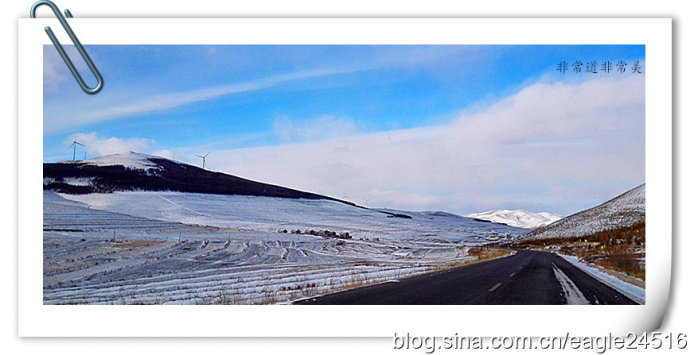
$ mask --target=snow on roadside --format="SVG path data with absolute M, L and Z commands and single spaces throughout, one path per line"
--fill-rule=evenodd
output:
M 560 269 L 556 266 L 552 264 L 553 271 L 557 279 L 560 284 L 564 294 L 567 304 L 572 305 L 578 305 L 591 304 L 568 276 Z
M 626 282 L 582 262 L 578 260 L 576 256 L 556 254 L 596 279 L 622 293 L 630 298 L 634 301 L 640 304 L 645 304 L 645 295 L 646 297 L 645 289 Z

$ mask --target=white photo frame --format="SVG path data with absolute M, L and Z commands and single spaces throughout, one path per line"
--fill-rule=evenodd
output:
M 43 306 L 42 291 L 42 192 L 39 188 L 42 177 L 42 75 L 43 45 L 51 44 L 43 29 L 47 24 L 55 29 L 62 43 L 70 43 L 55 19 L 19 19 L 18 110 L 19 114 L 18 295 L 19 335 L 29 337 L 97 336 L 160 337 L 305 337 L 391 337 L 394 332 L 439 335 L 465 334 L 484 335 L 519 335 L 580 333 L 595 334 L 649 331 L 660 324 L 668 301 L 671 275 L 672 203 L 672 70 L 671 19 L 376 19 L 329 18 L 155 19 L 69 19 L 73 29 L 83 44 L 467 44 L 641 44 L 646 46 L 646 205 L 647 251 L 646 301 L 645 305 L 587 306 L 327 306 L 304 307 L 268 305 L 264 306 Z

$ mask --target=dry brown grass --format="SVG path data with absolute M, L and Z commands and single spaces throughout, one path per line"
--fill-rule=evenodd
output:
M 632 284 L 641 288 L 645 288 L 645 282 L 639 280 L 644 278 L 637 278 L 629 276 L 620 272 L 619 272 L 596 265 L 594 265 L 597 269 L 608 274 L 620 279 L 628 283 Z
M 156 241 L 148 240 L 134 240 L 130 241 L 121 241 L 111 242 L 110 245 L 111 247 L 120 248 L 125 248 L 130 249 L 135 248 L 146 247 L 155 243 L 156 243 Z
M 641 222 L 631 226 L 594 233 L 586 236 L 576 237 L 553 238 L 523 241 L 513 246 L 518 248 L 537 249 L 547 249 L 551 247 L 558 247 L 559 252 L 570 255 L 574 255 L 587 262 L 606 269 L 645 281 L 645 269 L 644 265 L 645 253 L 645 237 L 646 233 L 645 222 Z

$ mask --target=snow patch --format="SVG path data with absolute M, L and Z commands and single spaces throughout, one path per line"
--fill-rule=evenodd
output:
M 569 277 L 559 268 L 552 263 L 552 268 L 555 276 L 559 282 L 565 298 L 567 304 L 572 305 L 581 305 L 590 304 L 590 303 Z
M 74 163 L 79 163 L 98 166 L 123 166 L 130 169 L 142 170 L 146 171 L 152 169 L 159 170 L 162 168 L 149 159 L 165 159 L 160 157 L 141 153 L 130 152 L 128 153 L 114 154 L 102 156 L 94 159 L 78 161 L 74 161 Z
M 626 282 L 617 278 L 598 269 L 579 261 L 577 257 L 568 255 L 557 254 L 575 266 L 607 285 L 622 293 L 640 304 L 645 304 L 645 295 L 646 297 L 645 289 Z
M 431 215 L 421 212 L 403 212 L 412 218 L 389 218 L 387 214 L 378 211 L 359 208 L 335 201 L 325 200 L 276 198 L 274 197 L 201 194 L 197 193 L 136 191 L 81 195 L 59 194 L 62 198 L 83 203 L 91 208 L 150 219 L 170 222 L 238 229 L 264 233 L 277 233 L 278 229 L 320 230 L 324 229 L 350 233 L 353 237 L 375 242 L 374 238 L 402 241 L 414 241 L 445 244 L 450 243 L 479 244 L 525 234 L 526 230 L 498 224 L 493 225 L 454 215 Z M 409 255 L 410 250 L 400 249 L 399 255 Z
M 521 210 L 493 210 L 484 212 L 470 214 L 465 217 L 478 219 L 498 223 L 502 223 L 514 227 L 532 229 L 548 225 L 562 218 L 561 216 L 547 212 L 532 212 Z

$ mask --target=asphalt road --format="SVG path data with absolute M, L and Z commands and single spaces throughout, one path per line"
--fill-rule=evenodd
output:
M 585 273 L 562 258 L 552 253 L 524 250 L 510 256 L 448 270 L 426 274 L 399 280 L 340 292 L 295 302 L 295 304 L 339 305 L 347 304 L 368 305 L 392 305 L 489 304 L 493 305 L 502 304 L 522 305 L 539 304 L 637 304 L 629 298 Z

